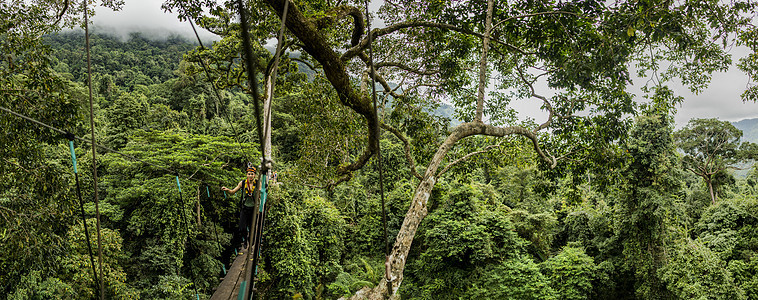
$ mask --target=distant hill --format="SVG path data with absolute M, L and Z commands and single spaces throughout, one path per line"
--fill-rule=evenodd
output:
M 106 33 L 96 34 L 90 34 L 92 71 L 101 75 L 110 75 L 115 85 L 131 90 L 137 85 L 150 85 L 164 82 L 177 76 L 174 71 L 178 69 L 184 54 L 195 48 L 197 44 L 177 35 L 171 35 L 163 39 L 154 39 L 137 32 L 132 32 L 126 40 L 121 37 Z M 60 73 L 70 73 L 74 81 L 85 82 L 87 77 L 86 53 L 84 49 L 84 31 L 67 31 L 44 36 L 46 44 L 52 48 L 53 68 Z
M 455 108 L 451 105 L 445 103 L 441 103 L 439 107 L 433 111 L 431 113 L 438 116 L 450 119 L 451 120 L 450 125 L 451 128 L 461 124 L 462 122 L 454 117 Z
M 735 127 L 743 131 L 742 141 L 756 143 L 758 143 L 758 117 L 753 119 L 747 119 L 732 123 Z
M 743 132 L 742 142 L 747 142 L 758 143 L 758 117 L 753 119 L 746 119 L 736 122 L 731 123 Z M 750 162 L 737 166 L 743 169 L 735 171 L 734 175 L 739 178 L 744 178 L 747 174 L 754 163 Z

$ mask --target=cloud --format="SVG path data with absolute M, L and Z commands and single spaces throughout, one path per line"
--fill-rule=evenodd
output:
M 95 11 L 95 15 L 91 19 L 97 29 L 120 36 L 122 39 L 126 39 L 131 32 L 141 32 L 150 37 L 159 38 L 164 38 L 173 34 L 177 34 L 185 37 L 192 41 L 196 41 L 191 25 L 187 22 L 180 22 L 177 17 L 177 13 L 172 13 L 164 12 L 161 8 L 162 1 L 150 0 L 130 0 L 125 2 L 123 8 L 119 11 L 114 11 L 108 8 L 98 6 Z M 203 41 L 212 40 L 218 40 L 217 36 L 203 29 L 196 26 L 198 34 Z
M 680 85 L 672 85 L 672 89 L 678 94 L 684 97 L 684 101 L 681 106 L 677 108 L 678 111 L 675 120 L 677 127 L 684 125 L 692 118 L 717 118 L 723 121 L 729 121 L 733 122 L 745 119 L 758 118 L 758 103 L 752 102 L 743 102 L 740 96 L 747 86 L 749 80 L 746 74 L 739 70 L 733 65 L 728 71 L 714 74 L 710 84 L 707 89 L 697 95 L 691 92 L 686 88 Z

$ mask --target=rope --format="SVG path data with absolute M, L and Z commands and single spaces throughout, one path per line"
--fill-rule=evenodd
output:
M 85 39 L 87 58 L 88 86 L 89 93 L 90 117 L 91 139 L 93 143 L 91 147 L 93 164 L 92 164 L 94 184 L 94 195 L 96 211 L 97 228 L 98 236 L 98 253 L 100 273 L 103 274 L 103 266 L 100 216 L 98 190 L 97 184 L 98 180 L 97 177 L 96 154 L 94 142 L 95 142 L 94 110 L 93 106 L 92 85 L 92 79 L 91 60 L 89 36 L 88 24 L 89 22 L 87 1 L 83 1 L 84 11 L 84 15 Z M 100 296 L 101 300 L 104 300 L 104 280 L 100 280 Z
M 217 246 L 219 253 L 220 256 L 222 252 L 220 238 L 219 240 L 217 229 L 215 225 L 215 223 L 213 227 L 214 231 L 214 234 L 217 242 Z M 227 273 L 226 267 L 224 263 L 220 263 L 222 264 L 223 274 L 226 275 Z M 206 184 L 206 190 L 208 198 L 211 199 L 208 186 Z M 216 209 L 216 213 L 218 216 L 218 212 Z
M 178 188 L 179 198 L 179 203 L 177 203 L 177 208 L 181 213 L 182 220 L 185 226 L 187 234 L 187 243 L 192 247 L 192 243 L 188 240 L 190 240 L 190 234 L 189 224 L 187 221 L 187 219 L 185 211 L 182 207 L 183 203 L 183 199 L 181 190 L 181 186 L 178 174 L 175 178 L 176 178 L 176 183 Z M 199 295 L 196 282 L 195 282 L 194 278 L 190 278 L 193 284 L 193 288 L 195 292 L 198 299 L 199 299 Z
M 256 126 L 262 155 L 265 151 L 263 141 L 263 135 L 260 114 L 258 88 L 256 80 L 257 69 L 256 68 L 256 57 L 253 53 L 250 38 L 247 16 L 242 0 L 236 1 L 238 11 L 240 16 L 241 30 L 241 36 L 243 44 L 243 52 L 245 65 L 247 73 L 249 87 L 252 89 Z M 252 284 L 245 284 L 252 281 L 252 267 L 246 273 L 245 278 L 240 289 L 240 296 L 247 297 L 251 294 Z M 266 162 L 262 161 L 260 175 L 264 174 L 268 171 Z M 248 258 L 249 256 L 251 251 L 248 251 Z M 253 242 L 252 238 L 250 241 Z
M 267 176 L 262 174 L 262 179 L 260 193 L 260 200 L 258 213 L 258 217 L 256 218 L 255 235 L 255 241 L 254 239 L 255 247 L 251 249 L 255 249 L 256 253 L 254 253 L 253 262 L 254 275 L 257 276 L 258 272 L 258 264 L 261 254 L 262 237 L 264 228 L 267 210 L 265 209 L 267 194 Z M 255 287 L 256 282 L 254 279 L 250 285 L 252 289 L 253 293 L 250 298 L 255 298 L 254 294 L 256 290 Z
M 369 60 L 371 75 L 372 97 L 374 108 L 374 110 L 377 120 L 375 129 L 377 138 L 379 139 L 381 134 L 378 117 L 377 108 L 377 102 L 375 80 L 376 74 L 373 59 L 373 43 L 371 31 L 371 22 L 368 7 L 368 1 L 366 1 L 365 9 L 366 11 L 369 51 Z M 379 170 L 379 176 L 380 194 L 382 206 L 382 217 L 384 232 L 385 256 L 389 258 L 389 248 L 386 210 L 383 180 L 383 172 L 381 151 L 381 147 L 379 141 L 377 141 L 377 162 Z M 388 273 L 386 276 L 390 276 Z
M 216 105 L 220 102 L 222 98 L 218 90 L 215 85 L 214 80 L 211 76 L 209 69 L 205 62 L 201 57 L 200 62 L 205 74 L 209 81 L 213 90 L 217 100 Z M 230 120 L 228 107 L 226 108 L 224 116 L 226 120 L 230 125 L 235 136 L 235 140 L 236 140 L 240 148 L 241 154 L 245 157 L 246 161 L 250 161 L 250 160 L 245 153 L 244 148 L 239 140 L 239 136 L 234 125 Z M 188 20 L 190 24 L 201 49 L 206 49 L 200 38 L 193 21 L 189 17 Z M 181 0 L 178 4 L 184 9 Z
M 83 142 L 89 143 L 94 145 L 105 151 L 118 154 L 130 160 L 140 162 L 173 175 L 177 174 L 178 172 L 146 161 L 124 153 L 110 148 L 106 146 L 97 143 L 93 143 L 91 140 L 76 136 L 68 132 L 44 123 L 24 115 L 11 110 L 0 105 L 0 110 L 4 111 L 8 113 L 28 121 L 47 128 L 59 133 L 65 137 L 82 141 Z M 187 180 L 192 180 L 202 182 L 202 180 L 189 177 Z M 219 179 L 211 176 L 210 177 L 218 182 L 222 182 Z
M 257 71 L 256 64 L 257 56 L 253 53 L 250 40 L 249 25 L 242 0 L 237 0 L 237 4 L 239 13 L 240 14 L 244 56 L 244 59 L 248 77 L 248 85 L 252 90 L 255 116 L 261 154 L 264 153 L 263 136 L 260 114 L 258 87 L 256 80 Z M 262 164 L 261 174 L 267 172 L 266 164 Z
M 257 266 L 260 255 L 260 246 L 265 219 L 266 181 L 266 174 L 268 171 L 268 162 L 266 162 L 263 129 L 261 124 L 259 103 L 258 98 L 258 89 L 256 79 L 255 57 L 251 47 L 247 17 L 242 0 L 237 0 L 238 11 L 240 15 L 240 19 L 246 68 L 248 77 L 248 84 L 252 89 L 256 121 L 256 125 L 258 132 L 262 156 L 262 161 L 260 174 L 261 182 L 261 192 L 259 208 L 257 215 L 254 233 L 253 239 L 251 239 L 255 246 L 251 245 L 251 250 L 254 249 L 256 253 L 253 254 L 253 266 L 246 275 L 240 290 L 240 295 L 245 295 L 242 297 L 252 297 L 255 292 L 252 270 L 257 276 L 258 270 Z M 282 16 L 281 24 L 272 74 L 272 79 L 270 91 L 273 98 L 273 87 L 275 83 L 276 70 L 280 55 L 282 45 L 283 35 L 289 1 L 286 1 Z M 266 131 L 270 132 L 270 124 L 266 123 Z M 251 253 L 248 250 L 248 258 Z M 245 285 L 246 282 L 250 282 L 249 284 Z
M 280 27 L 277 39 L 277 45 L 274 56 L 274 60 L 271 68 L 271 72 L 267 81 L 267 92 L 266 99 L 264 103 L 264 126 L 263 124 L 265 142 L 264 153 L 264 160 L 271 159 L 271 108 L 274 96 L 274 93 L 280 58 L 284 42 L 284 33 L 289 1 L 286 1 L 283 10 Z
M 70 149 L 73 167 L 76 183 L 76 191 L 78 198 L 80 206 L 81 215 L 85 232 L 85 237 L 90 258 L 93 275 L 94 280 L 96 285 L 96 290 L 99 286 L 100 279 L 97 272 L 95 268 L 94 257 L 91 245 L 90 237 L 88 227 L 86 220 L 84 208 L 84 202 L 82 198 L 80 187 L 80 182 L 77 167 L 76 155 L 74 149 L 74 144 L 73 139 L 70 139 L 69 142 Z

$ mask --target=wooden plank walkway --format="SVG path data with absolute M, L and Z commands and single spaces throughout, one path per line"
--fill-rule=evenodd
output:
M 253 257 L 248 258 L 248 251 L 246 250 L 238 255 L 235 259 L 226 275 L 223 279 L 210 299 L 213 300 L 225 300 L 238 299 L 240 286 L 245 279 L 245 271 L 247 264 L 245 263 Z

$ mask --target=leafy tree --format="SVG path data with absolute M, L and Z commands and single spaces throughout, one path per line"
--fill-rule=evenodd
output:
M 120 95 L 106 111 L 106 115 L 108 118 L 108 126 L 106 130 L 107 138 L 107 142 L 112 148 L 117 150 L 125 146 L 133 132 L 138 129 L 144 129 L 146 121 L 146 117 L 149 105 L 145 96 L 137 93 L 124 93 Z
M 664 299 L 670 295 L 658 271 L 665 265 L 667 258 L 665 241 L 670 238 L 670 218 L 674 218 L 673 206 L 673 195 L 681 185 L 672 169 L 676 168 L 670 117 L 657 113 L 650 113 L 637 118 L 635 125 L 631 130 L 629 139 L 625 143 L 624 147 L 628 155 L 629 163 L 623 171 L 625 181 L 621 187 L 618 204 L 619 215 L 617 220 L 619 235 L 623 240 L 623 253 L 625 257 L 622 267 L 632 273 L 635 279 L 636 295 L 641 298 L 652 299 Z
M 45 277 L 41 271 L 36 270 L 30 272 L 22 277 L 20 287 L 12 293 L 7 295 L 7 299 L 11 300 L 42 299 L 74 299 L 77 295 L 75 291 L 72 287 L 56 277 Z
M 685 168 L 703 179 L 710 193 L 712 204 L 715 204 L 718 197 L 718 187 L 724 181 L 718 178 L 730 178 L 724 172 L 727 168 L 747 159 L 744 152 L 751 148 L 750 143 L 744 143 L 740 145 L 739 141 L 742 136 L 742 132 L 727 121 L 721 121 L 717 119 L 691 119 L 684 128 L 676 132 L 675 137 L 678 146 L 685 154 L 683 161 Z
M 348 180 L 378 152 L 381 136 L 376 128 L 380 125 L 411 145 L 404 133 L 379 117 L 368 94 L 358 87 L 368 85 L 368 75 L 359 84 L 351 80 L 373 72 L 366 52 L 370 39 L 376 51 L 375 64 L 384 95 L 402 104 L 425 108 L 442 98 L 451 99 L 459 108 L 458 117 L 466 122 L 433 140 L 437 148 L 428 160 L 422 160 L 427 169 L 415 175 L 420 181 L 390 257 L 393 285 L 401 284 L 411 243 L 421 222 L 427 214 L 427 204 L 433 188 L 447 168 L 440 168 L 451 150 L 464 138 L 479 135 L 498 137 L 517 135 L 530 140 L 535 150 L 548 167 L 556 167 L 558 159 L 583 149 L 610 143 L 624 133 L 627 123 L 621 116 L 635 111 L 635 104 L 625 89 L 629 78 L 628 63 L 637 58 L 643 70 L 657 70 L 663 61 L 672 67 L 663 71 L 664 79 L 677 76 L 697 91 L 705 86 L 711 72 L 725 69 L 729 62 L 728 56 L 712 38 L 712 32 L 719 32 L 719 42 L 734 32 L 742 32 L 751 21 L 741 12 L 750 13 L 755 4 L 751 2 L 693 2 L 677 3 L 660 1 L 622 2 L 608 6 L 599 2 L 517 2 L 494 5 L 493 1 L 449 2 L 414 0 L 386 3 L 378 12 L 387 26 L 370 32 L 371 39 L 363 35 L 365 20 L 361 9 L 351 6 L 335 6 L 319 1 L 293 2 L 286 0 L 268 0 L 248 2 L 254 46 L 251 50 L 256 57 L 250 64 L 269 73 L 269 54 L 260 43 L 277 33 L 277 20 L 287 2 L 289 9 L 285 25 L 289 31 L 284 42 L 287 51 L 302 51 L 304 60 L 328 80 L 340 104 L 354 111 L 363 126 L 366 138 L 362 151 L 353 151 L 334 163 L 321 164 L 337 179 L 327 182 L 331 185 Z M 166 1 L 164 8 L 179 11 L 181 19 L 189 18 L 223 36 L 215 55 L 201 56 L 218 59 L 217 74 L 229 74 L 223 85 L 245 87 L 249 93 L 259 84 L 258 77 L 246 78 L 242 66 L 235 62 L 240 52 L 233 16 L 239 7 L 232 0 L 222 4 L 210 3 L 206 14 L 200 5 L 193 6 L 177 1 Z M 549 116 L 543 123 L 530 126 L 510 126 L 507 122 L 512 113 L 508 105 L 513 99 L 533 99 L 542 103 Z M 550 98 L 535 93 L 534 82 L 543 75 L 558 93 Z M 493 69 L 501 75 L 495 78 L 498 91 L 511 90 L 515 93 L 495 92 L 484 101 L 488 75 Z M 567 147 L 555 145 L 548 150 L 538 134 L 550 128 L 557 141 L 568 141 Z M 384 279 L 367 297 L 378 297 L 390 290 Z M 388 82 L 404 82 L 403 89 L 393 89 Z M 415 171 L 415 157 L 407 156 L 411 172 Z M 578 111 L 589 111 L 591 116 L 574 116 Z M 355 122 L 355 115 L 345 119 L 349 125 Z M 330 149 L 336 143 L 320 143 Z M 342 21 L 349 16 L 353 23 Z M 585 151 L 590 155 L 603 152 Z
M 270 201 L 264 242 L 263 255 L 268 265 L 266 270 L 275 280 L 261 283 L 271 292 L 266 292 L 266 297 L 276 298 L 293 297 L 297 294 L 307 298 L 327 298 L 331 296 L 338 296 L 341 292 L 337 285 L 330 285 L 328 290 L 324 287 L 335 281 L 349 281 L 350 274 L 344 272 L 342 258 L 346 256 L 347 224 L 334 204 L 319 196 L 299 198 L 290 196 L 286 191 L 274 186 L 272 193 L 276 195 Z
M 475 281 L 466 298 L 473 299 L 493 298 L 502 299 L 558 299 L 556 292 L 550 285 L 550 278 L 540 273 L 539 266 L 529 258 L 523 256 L 506 260 L 499 264 L 488 266 L 481 274 L 477 281 Z
M 59 276 L 63 282 L 68 283 L 77 296 L 70 299 L 90 299 L 98 297 L 98 287 L 94 279 L 86 242 L 83 223 L 79 222 L 67 233 L 67 238 L 72 244 L 69 254 L 61 260 L 62 269 Z M 102 228 L 101 232 L 103 244 L 104 261 L 103 274 L 98 277 L 105 281 L 106 294 L 109 299 L 133 299 L 139 296 L 139 292 L 127 283 L 127 275 L 124 271 L 121 264 L 125 258 L 122 247 L 122 239 L 118 232 L 107 228 Z M 96 241 L 97 233 L 92 231 L 96 224 L 96 220 L 92 218 L 87 220 L 90 231 L 90 241 Z
M 590 299 L 592 288 L 592 283 L 596 277 L 597 267 L 591 257 L 584 253 L 583 249 L 565 246 L 558 255 L 552 257 L 541 264 L 543 272 L 549 280 L 552 287 L 556 292 L 558 299 Z
M 701 242 L 686 239 L 677 241 L 670 255 L 670 261 L 661 270 L 661 276 L 674 297 L 678 299 L 697 299 L 701 298 L 716 299 L 746 299 L 744 292 L 735 282 L 725 263 L 706 246 Z
M 754 200 L 744 200 L 730 199 L 709 208 L 704 212 L 702 217 L 697 223 L 694 229 L 694 234 L 707 246 L 724 261 L 728 261 L 748 258 L 758 251 L 758 243 L 755 242 L 758 235 L 755 231 L 756 226 L 758 226 L 758 219 L 753 213 L 756 209 L 756 205 Z
M 552 294 L 543 290 L 548 283 L 533 260 L 526 253 L 529 242 L 520 236 L 522 232 L 529 237 L 541 233 L 539 228 L 522 228 L 518 234 L 513 219 L 525 217 L 508 214 L 508 209 L 491 194 L 486 194 L 480 185 L 457 183 L 447 193 L 440 196 L 439 202 L 419 232 L 416 251 L 410 252 L 419 258 L 409 258 L 408 279 L 407 285 L 400 286 L 402 295 L 414 299 L 435 299 L 480 298 L 484 295 L 491 294 L 496 298 L 506 297 L 537 298 Z

